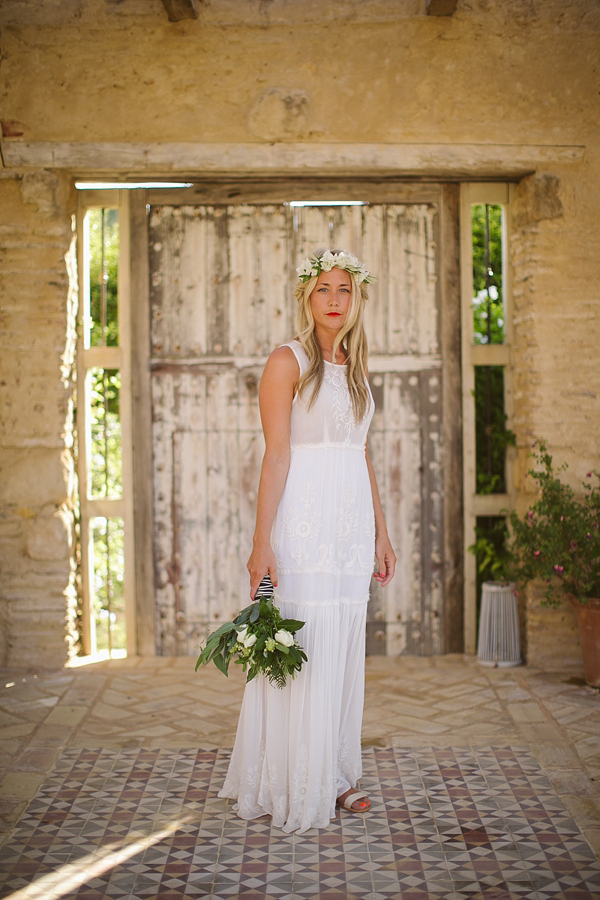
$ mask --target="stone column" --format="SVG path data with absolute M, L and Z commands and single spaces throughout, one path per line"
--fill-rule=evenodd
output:
M 74 226 L 75 192 L 70 177 L 47 170 L 0 173 L 0 245 L 2 256 L 0 291 L 2 322 L 0 361 L 0 622 L 1 629 L 0 662 L 5 665 L 55 667 L 63 665 L 73 651 L 76 638 L 74 627 L 76 611 L 74 544 L 74 505 L 75 487 L 73 457 L 74 363 L 76 339 L 77 281 Z

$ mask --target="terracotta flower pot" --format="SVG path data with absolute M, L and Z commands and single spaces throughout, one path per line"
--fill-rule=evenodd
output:
M 584 603 L 572 597 L 571 601 L 575 611 L 579 627 L 584 666 L 584 673 L 586 681 L 590 686 L 600 687 L 600 598 L 590 598 Z

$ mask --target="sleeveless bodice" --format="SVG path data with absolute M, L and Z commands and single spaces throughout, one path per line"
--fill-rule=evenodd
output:
M 360 424 L 355 422 L 347 381 L 346 364 L 337 365 L 326 361 L 323 381 L 318 395 L 314 403 L 309 407 L 313 386 L 309 385 L 301 396 L 296 394 L 293 402 L 291 418 L 291 446 L 308 445 L 324 445 L 343 446 L 364 449 L 368 430 L 374 411 L 374 403 L 368 386 L 368 408 Z M 286 344 L 295 354 L 302 376 L 308 367 L 308 357 L 299 341 L 293 341 Z

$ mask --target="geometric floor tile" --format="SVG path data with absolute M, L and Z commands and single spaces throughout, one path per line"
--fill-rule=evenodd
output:
M 496 746 L 468 748 L 364 748 L 362 787 L 369 791 L 373 809 L 362 817 L 340 810 L 328 828 L 291 836 L 272 826 L 269 817 L 249 822 L 236 818 L 231 802 L 217 798 L 231 754 L 226 750 L 118 749 L 66 749 L 21 818 L 14 834 L 0 850 L 0 896 L 17 900 L 155 900 L 184 900 L 204 897 L 293 900 L 432 900 L 600 900 L 600 865 L 527 746 Z

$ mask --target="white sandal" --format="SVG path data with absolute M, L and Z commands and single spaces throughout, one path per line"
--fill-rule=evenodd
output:
M 345 797 L 344 801 L 340 802 L 338 798 L 337 805 L 351 812 L 358 813 L 363 813 L 368 812 L 371 808 L 370 801 L 368 807 L 364 809 L 353 809 L 352 804 L 359 800 L 364 798 L 368 799 L 368 792 L 353 790 Z

